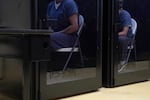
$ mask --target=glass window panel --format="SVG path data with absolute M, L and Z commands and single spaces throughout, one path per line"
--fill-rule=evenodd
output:
M 84 79 L 97 77 L 96 76 L 96 58 L 97 36 L 97 5 L 96 0 L 94 1 L 91 0 L 87 2 L 88 1 L 82 0 L 76 0 L 76 4 L 77 4 L 79 10 L 79 14 L 81 14 L 84 18 L 85 23 L 84 26 L 83 30 L 80 37 L 80 41 L 82 54 L 84 61 L 84 66 L 82 63 L 80 53 L 78 52 L 73 53 L 68 65 L 64 71 L 63 70 L 65 63 L 67 60 L 69 53 L 64 53 L 56 52 L 52 53 L 52 60 L 50 63 L 50 64 L 47 69 L 48 69 L 47 78 L 47 84 L 51 84 L 65 82 Z M 41 11 L 39 15 L 42 15 L 38 18 L 40 18 L 45 15 L 40 14 L 43 12 L 42 9 L 43 7 L 40 6 Z M 45 5 L 48 5 L 48 3 L 46 4 L 45 2 Z M 41 25 L 46 25 L 44 24 L 43 24 Z M 45 8 L 44 10 L 46 10 Z M 45 14 L 46 16 L 46 13 Z M 44 26 L 43 27 L 44 29 Z
M 119 50 L 124 48 L 125 50 L 124 46 L 120 47 L 119 44 L 120 42 L 118 38 L 117 43 L 117 47 L 116 45 L 118 52 L 118 57 L 115 58 L 118 62 L 119 63 L 115 65 L 118 67 L 119 67 L 118 70 L 119 73 L 136 72 L 136 71 L 149 70 L 150 66 L 150 61 L 149 63 L 150 55 L 150 49 L 148 45 L 150 42 L 149 38 L 150 34 L 149 35 L 150 30 L 148 26 L 149 26 L 150 22 L 149 23 L 150 18 L 150 14 L 147 13 L 147 8 L 148 10 L 150 2 L 149 0 L 145 0 L 144 2 L 141 0 L 136 1 L 136 4 L 134 0 L 124 0 L 123 8 L 128 11 L 131 16 L 131 18 L 135 19 L 135 20 L 137 23 L 137 29 L 134 41 L 133 42 L 133 46 L 132 44 L 129 48 L 130 43 L 126 46 L 127 52 L 121 53 L 119 53 Z M 125 56 L 124 62 L 120 63 L 121 59 L 120 58 L 121 55 Z M 121 22 L 119 22 L 120 24 L 121 27 Z M 128 50 L 131 49 L 131 52 Z M 120 18 L 119 21 L 121 20 Z M 119 17 L 119 14 L 118 15 Z M 119 30 L 118 31 L 119 33 Z

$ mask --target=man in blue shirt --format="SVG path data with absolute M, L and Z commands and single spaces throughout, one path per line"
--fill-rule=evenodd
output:
M 74 0 L 54 0 L 50 2 L 48 6 L 47 15 L 47 19 L 50 20 L 51 20 L 51 19 L 56 21 L 51 27 L 54 31 L 55 32 L 50 35 L 50 42 L 52 49 L 56 50 L 64 47 L 68 47 L 72 46 L 77 36 L 76 31 L 77 33 L 78 27 L 78 9 L 76 4 Z
M 123 2 L 124 1 L 120 0 L 119 5 L 120 9 L 119 7 L 119 14 L 121 26 L 121 30 L 118 34 L 119 42 L 120 56 L 120 62 L 119 66 L 121 69 L 126 66 L 127 62 L 127 58 L 128 46 L 131 41 L 131 40 L 133 37 L 131 26 L 132 25 L 131 22 L 131 15 L 127 11 L 123 9 Z

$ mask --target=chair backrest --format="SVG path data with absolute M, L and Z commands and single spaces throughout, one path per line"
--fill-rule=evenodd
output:
M 132 34 L 135 35 L 136 35 L 137 25 L 137 21 L 136 23 L 135 19 L 131 18 L 132 28 Z
M 128 49 L 133 49 L 134 47 L 133 48 L 133 43 L 134 43 L 137 29 L 137 21 L 136 23 L 135 19 L 131 18 L 131 22 L 132 26 L 131 25 L 132 31 L 133 36 L 134 35 L 131 42 L 130 46 L 128 46 Z
M 79 28 L 77 32 L 77 35 L 80 36 L 80 35 L 82 32 L 82 31 L 84 24 L 84 17 L 81 15 L 79 15 L 78 24 L 79 22 Z

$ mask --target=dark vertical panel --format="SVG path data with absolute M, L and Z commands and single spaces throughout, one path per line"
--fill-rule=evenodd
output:
M 84 0 L 76 0 L 77 4 L 79 8 L 79 13 L 83 15 L 85 18 L 86 27 L 85 28 L 83 34 L 81 38 L 84 38 L 80 40 L 82 40 L 83 50 L 85 54 L 86 55 L 90 57 L 94 56 L 95 58 L 96 52 L 96 44 L 97 40 L 96 42 L 97 34 L 96 35 L 97 31 L 97 28 L 96 30 L 97 26 L 96 27 L 97 23 L 96 25 L 97 21 L 97 7 L 96 9 L 97 4 L 96 0 L 88 0 L 90 1 Z
M 0 3 L 0 27 L 7 27 L 22 28 L 30 28 L 30 0 L 1 0 Z

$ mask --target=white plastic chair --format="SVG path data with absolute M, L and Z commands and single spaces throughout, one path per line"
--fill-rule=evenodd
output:
M 132 27 L 131 25 L 133 37 L 129 45 L 128 46 L 128 52 L 127 57 L 125 62 L 121 68 L 119 68 L 118 72 L 120 72 L 124 69 L 126 68 L 127 63 L 128 63 L 131 52 L 132 49 L 134 49 L 134 54 L 135 52 L 134 56 L 135 54 L 135 61 L 136 59 L 136 52 L 135 39 L 137 28 L 137 23 L 132 17 L 131 21 Z
M 84 62 L 82 53 L 80 45 L 80 40 L 79 39 L 82 32 L 82 31 L 84 24 L 84 17 L 81 15 L 79 15 L 79 19 L 78 24 L 79 22 L 79 28 L 77 32 L 77 37 L 73 46 L 72 47 L 62 48 L 59 49 L 55 51 L 57 52 L 70 52 L 68 57 L 63 68 L 63 71 L 65 71 L 71 58 L 73 53 L 75 52 L 79 52 L 80 53 L 81 61 L 81 62 L 84 67 Z

